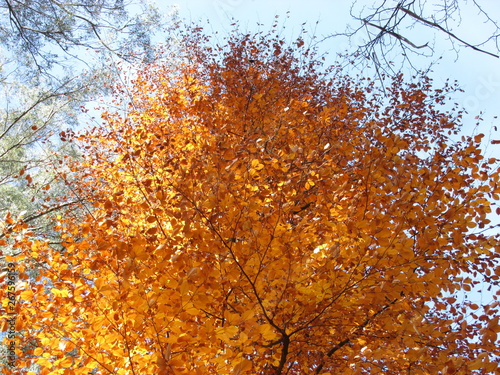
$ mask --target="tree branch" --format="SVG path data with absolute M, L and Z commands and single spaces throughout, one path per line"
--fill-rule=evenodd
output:
M 455 35 L 455 34 L 444 28 L 440 25 L 434 22 L 432 22 L 421 17 L 408 9 L 399 6 L 397 7 L 410 16 L 419 21 L 427 25 L 438 29 L 445 33 L 452 38 L 458 41 L 468 47 L 479 52 L 484 53 L 491 56 L 496 58 L 500 58 L 500 56 L 496 54 L 490 52 L 477 47 L 467 42 Z M 394 35 L 390 33 L 390 31 L 389 34 Z
M 367 25 L 374 27 L 380 30 L 384 33 L 388 34 L 408 44 L 414 48 L 417 49 L 428 47 L 427 43 L 419 46 L 415 44 L 406 38 L 399 34 L 395 32 L 384 27 L 379 26 L 370 22 L 366 19 L 363 19 L 363 22 Z
M 21 222 L 28 223 L 32 221 L 44 216 L 50 213 L 61 209 L 75 204 L 82 201 L 83 200 L 76 200 L 78 201 L 73 201 L 69 202 L 56 206 L 53 207 L 47 210 L 40 213 L 29 216 L 26 218 L 21 220 L 23 221 Z M 12 229 L 12 225 L 10 225 L 4 232 L 0 234 L 0 239 L 4 237 L 9 233 L 10 233 Z
M 394 298 L 391 302 L 384 306 L 370 317 L 366 318 L 366 320 L 353 331 L 351 332 L 351 336 L 343 340 L 337 344 L 325 354 L 327 357 L 331 357 L 335 353 L 343 347 L 351 342 L 352 336 L 359 334 L 371 322 L 379 315 L 385 311 L 391 306 L 395 304 L 399 300 Z M 315 373 L 318 374 L 321 372 L 324 366 L 324 361 L 316 368 Z

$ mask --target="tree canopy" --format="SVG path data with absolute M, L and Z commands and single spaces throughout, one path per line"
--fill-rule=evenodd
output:
M 79 61 L 88 64 L 88 60 L 82 57 L 81 49 L 85 49 L 97 52 L 109 52 L 127 60 L 141 58 L 152 52 L 151 36 L 161 25 L 160 20 L 161 16 L 155 8 L 143 4 L 120 0 L 116 1 L 112 0 L 65 2 L 53 0 L 31 0 L 27 1 L 3 0 L 0 4 L 3 19 L 0 18 L 0 43 L 15 53 L 15 59 L 19 64 L 19 68 L 26 70 L 29 75 L 49 74 L 53 77 L 54 73 L 51 69 L 56 65 L 60 67 L 74 68 L 75 62 Z M 132 5 L 136 10 L 131 12 Z
M 499 356 L 498 290 L 500 245 L 489 219 L 500 193 L 498 159 L 485 159 L 480 150 L 483 134 L 452 140 L 460 128 L 461 112 L 441 108 L 453 86 L 435 90 L 427 76 L 408 83 L 399 74 L 383 95 L 369 79 L 356 80 L 336 68 L 324 68 L 300 38 L 288 46 L 275 29 L 270 34 L 232 34 L 223 46 L 215 45 L 198 29 L 187 30 L 178 67 L 159 62 L 139 68 L 130 86 L 116 86 L 115 99 L 125 110 L 103 114 L 104 125 L 74 139 L 84 152 L 84 159 L 70 165 L 79 182 L 76 192 L 91 203 L 84 218 L 60 215 L 58 227 L 65 248 L 54 249 L 42 238 L 30 237 L 26 224 L 9 219 L 17 253 L 6 260 L 15 261 L 21 274 L 25 263 L 40 264 L 40 276 L 35 280 L 22 279 L 19 294 L 19 370 L 37 362 L 41 374 L 331 374 L 484 374 L 496 372 Z M 480 282 L 492 289 L 491 300 L 479 305 L 458 298 L 459 292 L 473 289 Z

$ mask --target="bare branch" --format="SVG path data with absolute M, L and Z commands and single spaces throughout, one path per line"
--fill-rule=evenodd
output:
M 412 17 L 423 23 L 432 27 L 438 28 L 440 30 L 463 44 L 468 47 L 479 52 L 487 54 L 493 57 L 499 58 L 500 56 L 498 55 L 477 47 L 471 44 L 460 38 L 450 31 L 444 28 L 440 25 L 434 22 L 429 21 L 419 16 L 413 12 L 406 8 L 400 7 L 401 10 Z M 422 48 L 420 47 L 415 47 L 416 48 Z
M 419 49 L 424 48 L 428 46 L 428 43 L 427 43 L 423 45 L 417 45 L 401 35 L 395 32 L 374 24 L 365 19 L 364 18 L 364 23 L 368 25 L 376 28 L 380 30 L 384 33 L 388 34 L 408 44 L 414 48 Z

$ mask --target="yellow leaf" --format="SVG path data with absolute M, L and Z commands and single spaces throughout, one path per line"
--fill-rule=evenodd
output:
M 236 365 L 233 370 L 233 375 L 239 375 L 246 371 L 251 370 L 252 368 L 252 361 L 251 361 L 247 359 L 244 359 Z
M 54 288 L 52 288 L 51 291 L 54 295 L 56 297 L 67 297 L 68 295 L 68 291 L 66 290 L 62 290 Z
M 34 294 L 31 288 L 20 293 L 20 299 L 23 301 L 31 301 L 33 298 Z

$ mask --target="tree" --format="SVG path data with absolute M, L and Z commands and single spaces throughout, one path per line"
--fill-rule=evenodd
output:
M 30 214 L 39 214 L 50 197 L 46 193 L 50 184 L 56 185 L 57 171 L 60 164 L 58 158 L 72 153 L 65 149 L 64 144 L 56 144 L 53 134 L 55 131 L 65 129 L 70 121 L 76 122 L 74 110 L 76 100 L 71 93 L 42 92 L 37 88 L 31 89 L 21 84 L 6 83 L 0 86 L 4 94 L 5 110 L 0 109 L 0 117 L 2 121 L 0 127 L 0 213 L 2 217 L 8 212 L 15 216 L 23 212 Z M 50 192 L 54 196 L 56 188 Z
M 81 60 L 81 48 L 98 52 L 109 52 L 125 60 L 141 59 L 152 53 L 151 36 L 162 27 L 161 17 L 157 9 L 151 6 L 129 2 L 104 0 L 98 1 L 61 2 L 54 0 L 31 0 L 27 1 L 3 0 L 1 6 L 5 18 L 0 24 L 0 44 L 13 49 L 17 61 L 32 74 L 55 74 L 51 69 L 56 65 L 74 69 L 75 61 L 81 61 L 88 64 L 88 60 Z M 132 5 L 139 9 L 131 14 Z
M 440 110 L 453 86 L 435 90 L 427 77 L 408 83 L 398 74 L 384 96 L 369 79 L 359 82 L 335 68 L 323 68 L 301 39 L 287 46 L 275 30 L 267 35 L 232 34 L 224 47 L 211 44 L 200 29 L 189 29 L 184 38 L 183 64 L 174 71 L 167 63 L 143 66 L 130 87 L 117 87 L 115 100 L 127 110 L 104 114 L 105 125 L 80 137 L 86 159 L 71 166 L 79 174 L 80 190 L 94 206 L 81 221 L 61 214 L 59 228 L 65 249 L 53 249 L 41 239 L 19 236 L 15 246 L 20 255 L 6 260 L 30 259 L 42 266 L 39 280 L 19 286 L 17 329 L 25 331 L 16 345 L 30 348 L 17 364 L 21 370 L 34 362 L 41 366 L 40 374 L 312 374 L 484 374 L 496 372 L 499 353 L 498 331 L 499 237 L 489 219 L 500 193 L 498 159 L 484 159 L 479 148 L 483 134 L 452 141 L 460 126 L 461 112 Z M 456 296 L 483 281 L 494 294 L 480 306 Z M 27 231 L 27 225 L 10 220 L 14 231 Z
M 442 0 L 431 4 L 425 0 L 383 0 L 372 6 L 364 7 L 360 10 L 356 9 L 356 2 L 351 9 L 351 14 L 355 20 L 359 22 L 359 27 L 349 28 L 343 35 L 352 38 L 362 33 L 368 34 L 368 42 L 358 46 L 357 54 L 363 57 L 362 62 L 368 60 L 373 62 L 377 68 L 393 72 L 395 60 L 401 62 L 401 67 L 408 66 L 415 69 L 413 59 L 417 56 L 440 58 L 436 50 L 441 51 L 443 47 L 434 48 L 435 40 L 421 38 L 422 34 L 426 35 L 429 30 L 434 31 L 438 38 L 445 37 L 448 42 L 449 49 L 454 51 L 457 55 L 461 49 L 471 49 L 477 52 L 486 54 L 497 59 L 500 55 L 499 45 L 500 29 L 496 16 L 492 14 L 487 3 L 474 0 L 468 3 L 455 0 Z M 461 22 L 475 16 L 474 22 L 482 23 L 487 35 L 480 36 L 466 34 L 466 30 L 460 30 Z
M 114 61 L 139 61 L 151 58 L 153 49 L 150 38 L 165 25 L 156 9 L 150 6 L 131 8 L 134 3 L 118 1 L 81 1 L 77 3 L 63 3 L 51 0 L 35 1 L 4 0 L 0 5 L 4 11 L 0 20 L 0 43 L 3 47 L 0 89 L 2 94 L 0 110 L 0 213 L 3 217 L 7 212 L 16 217 L 23 211 L 27 220 L 40 219 L 44 222 L 40 229 L 46 236 L 49 230 L 43 213 L 55 213 L 55 206 L 46 207 L 48 197 L 42 188 L 59 183 L 60 191 L 52 190 L 51 194 L 53 198 L 64 196 L 69 189 L 61 183 L 60 172 L 56 169 L 60 162 L 53 154 L 57 150 L 59 158 L 70 156 L 73 150 L 59 142 L 59 133 L 63 135 L 70 129 L 82 124 L 81 108 L 86 103 L 107 94 L 107 82 L 118 78 L 107 60 L 112 57 Z M 59 204 L 66 207 L 68 201 Z

